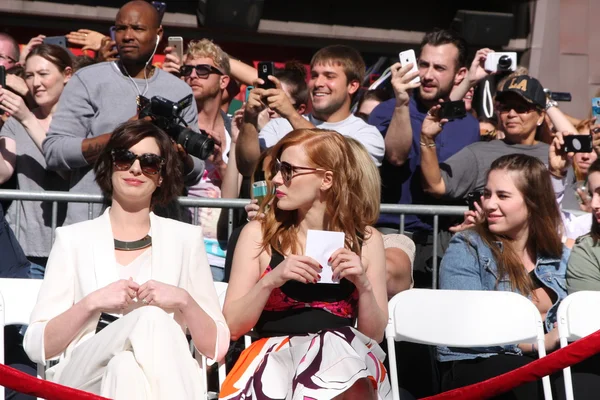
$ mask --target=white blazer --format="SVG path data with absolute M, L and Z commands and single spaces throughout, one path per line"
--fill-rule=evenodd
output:
M 64 312 L 87 295 L 118 280 L 119 276 L 115 255 L 114 244 L 108 209 L 98 218 L 57 229 L 54 243 L 49 256 L 44 279 L 38 297 L 23 343 L 25 351 L 31 360 L 45 365 L 44 331 L 48 321 Z M 152 234 L 152 265 L 149 275 L 139 283 L 152 279 L 185 289 L 214 321 L 217 328 L 217 338 L 214 360 L 221 360 L 229 348 L 230 333 L 221 310 L 204 247 L 203 234 L 201 227 L 163 218 L 150 213 L 150 219 Z M 53 359 L 61 359 L 59 365 L 68 362 L 70 355 L 78 345 L 93 337 L 100 316 L 100 312 L 91 317 L 64 351 Z M 177 310 L 174 314 L 175 320 L 186 330 L 181 314 Z

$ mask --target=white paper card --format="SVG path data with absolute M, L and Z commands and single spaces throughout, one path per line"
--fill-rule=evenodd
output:
M 320 281 L 317 283 L 339 283 L 339 280 L 332 280 L 332 270 L 328 263 L 328 261 L 332 254 L 337 250 L 344 247 L 345 235 L 343 232 L 339 232 L 316 230 L 308 230 L 307 234 L 305 255 L 314 258 L 323 267 L 323 271 L 320 273 L 321 277 Z

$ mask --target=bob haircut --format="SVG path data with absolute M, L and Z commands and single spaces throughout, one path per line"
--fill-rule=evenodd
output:
M 112 182 L 113 166 L 111 153 L 113 149 L 128 149 L 147 137 L 151 137 L 155 139 L 160 150 L 160 155 L 166 160 L 160 173 L 162 180 L 161 186 L 156 189 L 152 196 L 151 205 L 166 205 L 182 193 L 183 187 L 183 166 L 169 136 L 162 130 L 149 121 L 136 120 L 126 122 L 117 127 L 94 165 L 95 179 L 106 198 L 112 198 L 113 189 Z

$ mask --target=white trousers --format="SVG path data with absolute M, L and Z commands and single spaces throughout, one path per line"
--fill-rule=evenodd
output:
M 76 348 L 69 359 L 61 362 L 67 363 L 55 377 L 57 383 L 104 396 L 113 399 L 143 400 L 150 399 L 200 399 L 204 392 L 201 370 L 197 362 L 192 356 L 185 336 L 181 328 L 170 315 L 158 307 L 146 306 L 135 310 L 109 325 L 93 337 Z

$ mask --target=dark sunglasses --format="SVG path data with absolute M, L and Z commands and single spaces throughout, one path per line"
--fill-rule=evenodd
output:
M 529 113 L 535 110 L 536 108 L 528 104 L 520 103 L 516 103 L 518 104 L 498 104 L 497 107 L 498 111 L 502 113 L 507 113 L 513 110 L 517 113 L 520 114 L 524 114 Z
M 124 171 L 129 170 L 136 160 L 139 160 L 142 172 L 146 175 L 155 175 L 159 173 L 165 161 L 163 158 L 155 154 L 149 153 L 138 155 L 126 149 L 113 149 L 111 152 L 114 168 L 118 171 Z
M 220 75 L 225 75 L 220 70 L 213 66 L 206 64 L 200 64 L 195 66 L 191 65 L 184 65 L 180 67 L 180 75 L 186 77 L 191 75 L 195 68 L 196 74 L 199 78 L 206 78 L 212 73 Z
M 288 185 L 291 181 L 294 175 L 298 170 L 314 171 L 326 171 L 325 169 L 319 168 L 306 167 L 296 166 L 290 164 L 286 162 L 282 162 L 278 159 L 276 159 L 275 170 L 281 173 L 284 184 Z

